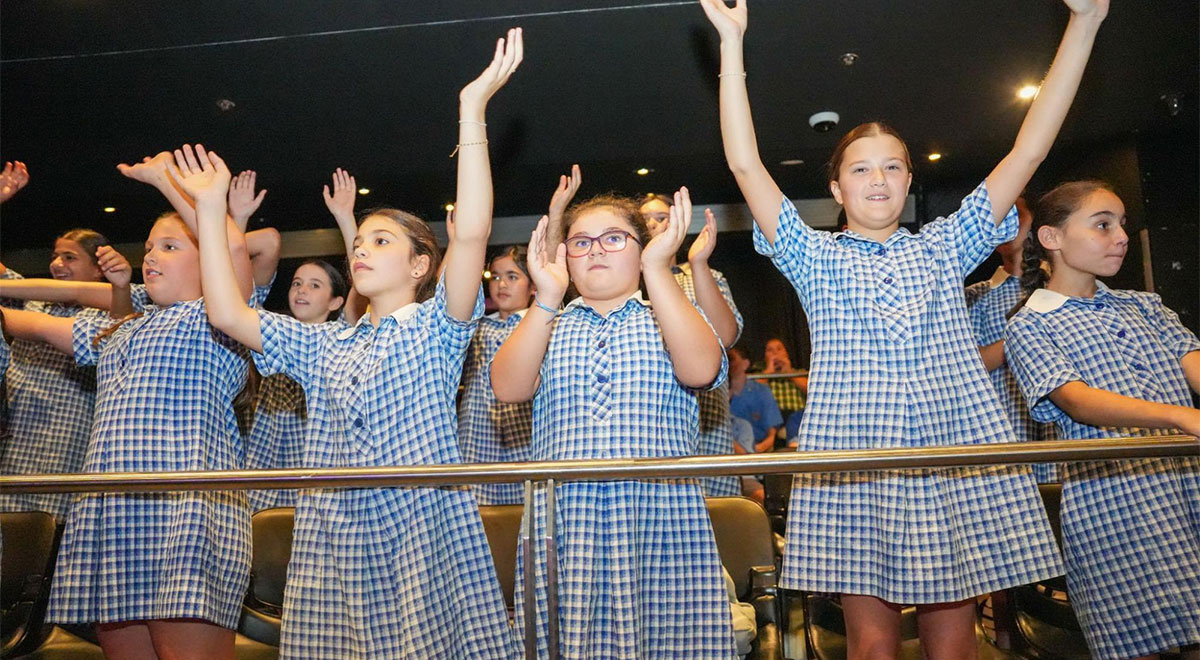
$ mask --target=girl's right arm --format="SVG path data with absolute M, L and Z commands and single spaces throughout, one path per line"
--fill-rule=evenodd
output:
M 227 231 L 226 200 L 231 175 L 225 163 L 216 153 L 206 151 L 197 144 L 194 157 L 190 147 L 185 145 L 182 158 L 177 159 L 178 172 L 169 174 L 195 201 L 201 269 L 202 290 L 207 314 L 212 325 L 245 346 L 257 352 L 262 352 L 262 336 L 259 314 L 248 305 L 239 284 L 229 247 Z
M 540 371 L 550 339 L 556 315 L 544 308 L 558 309 L 569 283 L 564 244 L 560 243 L 554 248 L 554 260 L 546 256 L 549 219 L 544 215 L 532 235 L 528 247 L 528 265 L 530 276 L 536 287 L 535 303 L 526 313 L 514 331 L 502 345 L 493 359 L 490 371 L 492 387 L 497 400 L 506 403 L 516 403 L 531 400 L 540 386 Z
M 70 356 L 74 355 L 72 328 L 74 323 L 74 317 L 57 317 L 37 312 L 8 309 L 2 309 L 5 331 L 14 338 L 43 342 Z
M 323 187 L 323 198 L 328 209 L 334 218 L 343 239 L 348 264 L 353 264 L 354 243 L 357 232 L 357 225 L 354 214 L 354 208 L 357 192 L 356 179 L 344 170 L 338 167 L 332 175 L 333 190 L 327 185 Z M 369 300 L 358 294 L 351 281 L 343 312 L 345 320 L 352 325 L 366 313 Z
M 1071 381 L 1057 388 L 1049 394 L 1050 400 L 1075 421 L 1098 427 L 1126 427 L 1172 429 L 1181 429 L 1187 434 L 1200 437 L 1200 410 L 1188 407 L 1152 402 L 1118 394 L 1105 390 L 1091 387 L 1081 381 Z
M 9 298 L 50 302 L 91 307 L 99 309 L 108 309 L 112 299 L 112 286 L 105 282 L 81 282 L 57 280 L 46 278 L 31 278 L 27 279 L 0 279 L 0 298 Z
M 733 8 L 726 7 L 724 0 L 700 0 L 703 10 L 720 35 L 721 69 L 719 76 L 719 99 L 721 131 L 727 163 L 733 174 L 759 228 L 770 242 L 774 244 L 783 194 L 763 164 L 758 150 L 748 97 L 743 52 L 744 35 L 749 22 L 745 0 L 738 0 Z

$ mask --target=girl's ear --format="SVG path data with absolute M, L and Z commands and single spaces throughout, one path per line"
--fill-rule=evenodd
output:
M 327 312 L 332 312 L 337 310 L 343 305 L 345 300 L 343 296 L 334 296 L 330 301 L 327 308 Z
M 419 280 L 427 273 L 430 267 L 430 259 L 429 255 L 419 255 L 414 259 L 413 264 L 412 277 Z
M 840 190 L 840 184 L 835 180 L 830 182 L 830 189 L 833 196 L 838 205 L 843 205 L 842 196 Z M 911 181 L 911 173 L 910 175 L 910 183 Z
M 1047 225 L 1039 228 L 1037 232 L 1037 239 L 1044 249 L 1048 251 L 1061 249 L 1061 231 L 1056 227 Z

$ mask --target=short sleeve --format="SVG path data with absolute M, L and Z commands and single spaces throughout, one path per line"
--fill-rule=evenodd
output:
M 734 341 L 736 342 L 740 338 L 744 325 L 743 317 L 734 301 L 728 282 L 722 273 L 718 271 L 710 269 L 717 284 L 723 298 L 735 317 L 737 325 L 737 336 Z
M 437 334 L 442 340 L 444 354 L 456 364 L 454 371 L 461 371 L 467 349 L 484 310 L 484 300 L 481 286 L 477 291 L 475 303 L 470 320 L 464 321 L 455 318 L 448 313 L 444 273 L 438 282 L 433 299 L 425 304 L 431 304 L 432 318 Z
M 117 322 L 106 315 L 93 315 L 89 314 L 75 316 L 72 325 L 72 349 L 74 358 L 78 366 L 92 366 L 97 364 L 102 348 L 103 341 L 98 343 L 94 341 L 99 334 Z
M 1066 414 L 1048 398 L 1051 393 L 1068 382 L 1085 380 L 1060 344 L 1052 338 L 1031 311 L 1024 310 L 1016 315 L 1008 325 L 1005 332 L 1005 352 L 1007 363 L 1028 403 L 1032 419 L 1041 422 L 1054 422 L 1065 418 Z
M 804 223 L 791 201 L 785 197 L 782 201 L 774 243 L 770 242 L 755 223 L 753 231 L 753 240 L 755 249 L 758 253 L 771 258 L 776 267 L 799 292 L 806 279 L 820 243 L 831 240 L 829 233 L 815 230 Z
M 1158 338 L 1171 354 L 1177 359 L 1181 359 L 1190 352 L 1200 350 L 1200 339 L 1180 322 L 1178 315 L 1163 304 L 1159 294 L 1135 293 L 1139 305 L 1143 310 L 1145 316 L 1158 332 Z
M 151 299 L 144 284 L 135 284 L 130 285 L 131 300 L 134 311 L 138 313 L 143 313 L 149 305 L 153 304 Z
M 946 218 L 940 218 L 926 226 L 920 232 L 926 239 L 936 241 L 948 246 L 957 259 L 960 277 L 964 278 L 984 261 L 994 250 L 997 245 L 1015 238 L 1018 230 L 1018 215 L 1015 205 L 1008 210 L 1000 224 L 994 222 L 991 200 L 984 180 L 975 190 L 963 199 L 959 209 Z
M 277 270 L 272 276 L 269 282 L 264 285 L 258 285 L 254 286 L 248 305 L 254 308 L 262 308 L 276 280 L 277 274 Z
M 262 352 L 252 352 L 256 366 L 264 377 L 282 373 L 296 381 L 307 391 L 319 376 L 323 363 L 321 357 L 335 333 L 347 327 L 340 324 L 306 324 L 292 317 L 259 309 L 260 328 L 262 339 Z

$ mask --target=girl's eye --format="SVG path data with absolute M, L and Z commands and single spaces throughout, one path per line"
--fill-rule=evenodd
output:
M 388 244 L 388 240 L 384 238 L 380 237 L 375 240 L 375 244 L 378 245 L 386 245 Z
M 590 248 L 591 244 L 591 239 L 575 239 L 570 242 L 574 248 L 578 250 L 582 250 Z
M 616 246 L 624 241 L 624 236 L 617 233 L 611 233 L 603 235 L 602 239 L 603 243 L 610 246 Z
M 291 285 L 292 288 L 298 288 L 301 286 L 301 282 L 297 280 L 292 282 Z

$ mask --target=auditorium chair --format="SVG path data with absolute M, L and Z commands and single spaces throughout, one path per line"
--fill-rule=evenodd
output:
M 238 660 L 274 660 L 278 655 L 283 599 L 288 563 L 290 559 L 293 531 L 294 508 L 276 508 L 257 512 L 252 519 L 252 532 L 253 544 L 250 583 L 238 626 L 236 648 Z
M 0 557 L 0 624 L 0 657 L 11 658 L 37 647 L 42 638 L 42 623 L 48 601 L 51 575 L 53 569 L 57 542 L 56 524 L 52 515 L 41 512 L 0 512 L 0 536 L 3 540 L 3 551 Z
M 745 497 L 710 497 L 706 501 L 718 550 L 723 564 L 732 577 L 739 600 L 752 604 L 755 609 L 758 628 L 757 638 L 748 659 L 783 660 L 782 630 L 786 630 L 782 595 L 777 587 L 778 571 L 775 537 L 765 510 L 757 503 Z

